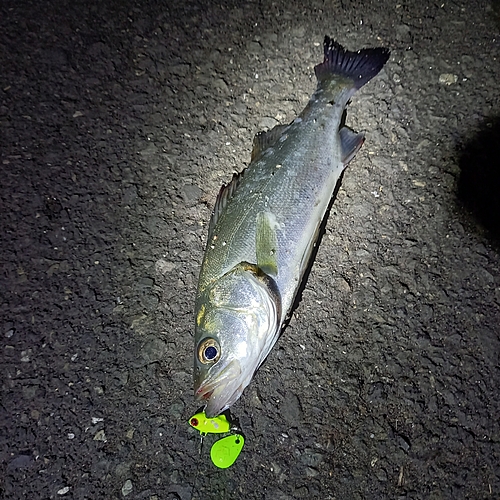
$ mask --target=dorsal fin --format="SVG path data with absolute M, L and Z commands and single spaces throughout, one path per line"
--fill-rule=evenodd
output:
M 215 226 L 221 214 L 228 202 L 232 197 L 236 189 L 240 183 L 244 174 L 244 170 L 240 173 L 233 174 L 232 180 L 227 184 L 222 186 L 217 197 L 212 213 L 209 225 L 208 232 L 208 241 L 212 240 L 212 234 Z
M 277 125 L 269 131 L 264 131 L 260 132 L 254 137 L 253 146 L 251 157 L 251 161 L 258 159 L 266 150 L 274 145 L 286 132 L 290 125 Z

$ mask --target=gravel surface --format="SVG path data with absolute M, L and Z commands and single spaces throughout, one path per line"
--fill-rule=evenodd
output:
M 500 124 L 500 46 L 498 4 L 479 0 L 381 2 L 301 0 L 222 1 L 214 3 L 98 0 L 3 0 L 0 5 L 0 162 L 2 401 L 0 424 L 0 497 L 7 499 L 364 499 L 500 499 L 500 230 Z M 328 33 L 352 51 L 365 46 L 388 46 L 393 53 L 383 72 L 353 97 L 346 123 L 367 133 L 365 145 L 347 169 L 301 301 L 286 331 L 232 412 L 239 419 L 247 440 L 234 466 L 222 471 L 212 465 L 208 451 L 214 439 L 207 436 L 200 454 L 200 437 L 186 422 L 197 409 L 192 392 L 193 311 L 195 290 L 211 209 L 220 186 L 248 164 L 254 133 L 295 118 L 315 87 L 313 66 L 321 61 L 323 36 Z

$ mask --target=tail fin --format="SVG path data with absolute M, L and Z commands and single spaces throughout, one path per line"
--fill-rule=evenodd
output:
M 390 51 L 386 48 L 367 48 L 354 52 L 347 51 L 338 43 L 329 37 L 325 35 L 324 44 L 324 62 L 314 67 L 317 79 L 320 81 L 330 78 L 334 75 L 339 75 L 353 81 L 354 86 L 357 90 L 379 73 L 382 68 L 390 56 Z

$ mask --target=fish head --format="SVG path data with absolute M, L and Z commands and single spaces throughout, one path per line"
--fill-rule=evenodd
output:
M 194 365 L 194 389 L 196 399 L 205 405 L 205 412 L 208 417 L 214 417 L 228 408 L 238 400 L 244 389 L 250 382 L 255 372 L 268 354 L 278 337 L 281 317 L 281 302 L 279 292 L 273 279 L 251 264 L 240 263 L 213 283 L 197 296 Z

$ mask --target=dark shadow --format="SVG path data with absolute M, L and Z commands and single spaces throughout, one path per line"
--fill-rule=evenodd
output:
M 477 135 L 460 148 L 459 166 L 461 171 L 458 183 L 458 198 L 461 203 L 488 232 L 488 236 L 498 244 L 500 240 L 500 116 L 486 119 Z

